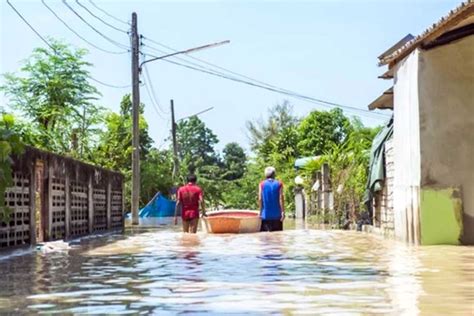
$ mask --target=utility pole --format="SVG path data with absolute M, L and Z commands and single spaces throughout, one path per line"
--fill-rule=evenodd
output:
M 139 85 L 139 39 L 137 27 L 137 15 L 134 11 L 132 14 L 131 37 L 132 52 L 131 53 L 132 58 L 131 62 L 132 68 L 131 67 L 132 75 L 132 190 L 131 203 L 132 225 L 138 225 L 139 223 L 138 213 L 139 205 L 140 183 L 140 168 L 139 164 L 140 156 L 139 129 L 139 108 L 140 104 Z
M 176 136 L 176 125 L 174 111 L 174 102 L 171 98 L 170 102 L 171 112 L 172 131 L 173 151 L 173 158 L 174 162 L 173 167 L 173 172 L 172 177 L 175 181 L 178 174 L 179 167 L 178 152 Z

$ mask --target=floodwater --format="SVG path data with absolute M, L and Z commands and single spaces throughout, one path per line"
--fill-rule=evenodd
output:
M 470 315 L 474 313 L 474 248 L 437 246 L 429 247 L 411 247 L 368 234 L 345 231 L 332 231 L 305 229 L 304 225 L 288 221 L 284 232 L 237 235 L 183 235 L 176 227 L 163 225 L 157 228 L 128 229 L 126 233 L 85 240 L 72 245 L 70 249 L 46 252 L 40 251 L 0 257 L 0 313 L 93 314 L 129 313 L 134 314 L 220 314 L 287 315 L 310 314 L 357 315 L 377 314 Z

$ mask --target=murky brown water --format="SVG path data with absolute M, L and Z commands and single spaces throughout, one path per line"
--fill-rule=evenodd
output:
M 307 230 L 300 228 L 282 232 L 241 235 L 183 235 L 174 228 L 166 227 L 144 230 L 128 231 L 126 235 L 116 235 L 82 242 L 69 250 L 46 253 L 38 252 L 0 259 L 0 313 L 69 313 L 86 314 L 111 313 L 202 314 L 337 314 L 407 314 L 444 315 L 448 314 L 469 315 L 474 313 L 474 248 L 462 247 L 408 247 L 403 244 L 356 232 Z

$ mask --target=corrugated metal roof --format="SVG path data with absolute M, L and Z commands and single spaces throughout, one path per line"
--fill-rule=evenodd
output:
M 420 45 L 435 39 L 444 33 L 453 29 L 459 25 L 464 20 L 474 15 L 474 0 L 469 0 L 464 2 L 455 9 L 451 11 L 445 16 L 428 28 L 421 34 L 412 39 L 396 50 L 388 54 L 385 54 L 391 50 L 390 49 L 379 57 L 379 65 L 384 65 L 398 62 L 400 60 L 406 56 Z M 392 48 L 396 46 L 397 42 Z

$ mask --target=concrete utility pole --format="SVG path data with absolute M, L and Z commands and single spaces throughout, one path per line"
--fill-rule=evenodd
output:
M 173 151 L 173 158 L 174 162 L 173 167 L 173 172 L 172 177 L 175 181 L 178 174 L 179 167 L 178 152 L 176 136 L 176 126 L 174 110 L 174 101 L 170 100 L 171 113 L 172 131 Z
M 139 164 L 140 156 L 139 129 L 139 108 L 140 104 L 139 85 L 139 39 L 137 27 L 137 15 L 134 11 L 132 14 L 131 37 L 132 52 L 131 54 L 132 58 L 131 62 L 132 66 L 131 70 L 132 72 L 132 148 L 132 190 L 131 203 L 132 225 L 138 225 L 139 223 L 138 213 L 139 205 L 140 183 L 140 168 Z

